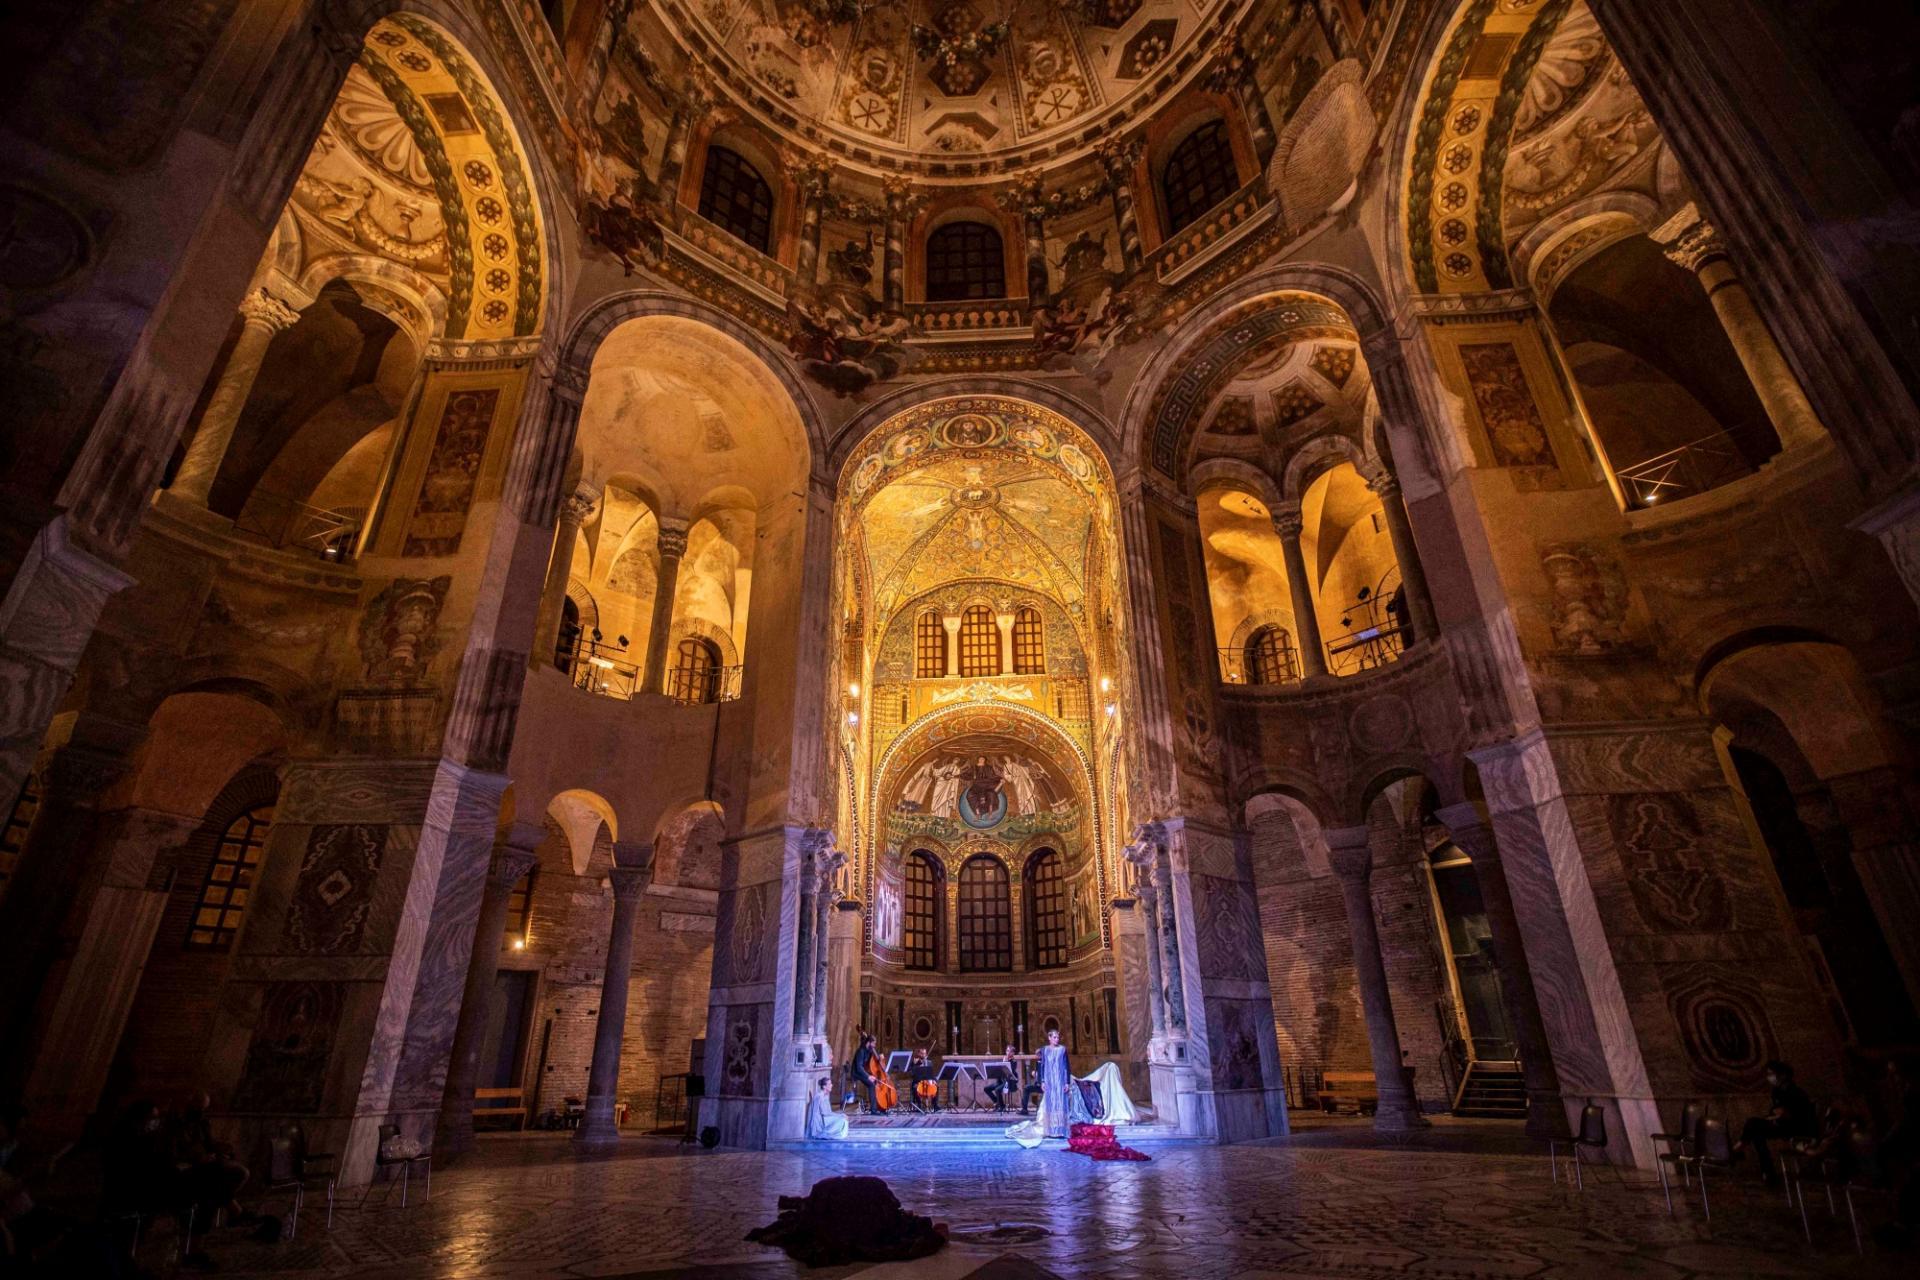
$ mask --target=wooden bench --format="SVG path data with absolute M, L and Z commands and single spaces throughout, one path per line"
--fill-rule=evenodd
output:
M 1324 1112 L 1333 1113 L 1340 1105 L 1352 1105 L 1362 1114 L 1369 1114 L 1377 1109 L 1378 1093 L 1375 1075 L 1370 1072 L 1329 1072 L 1323 1074 L 1317 1098 Z
M 515 1087 L 500 1088 L 480 1088 L 475 1091 L 474 1119 L 476 1126 L 481 1119 L 502 1118 L 515 1120 L 515 1129 L 524 1129 L 527 1112 L 523 1102 L 522 1091 Z M 491 1105 L 503 1101 L 509 1101 L 516 1105 L 505 1106 Z

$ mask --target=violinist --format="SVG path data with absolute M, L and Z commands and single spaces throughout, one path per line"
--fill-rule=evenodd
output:
M 909 1078 L 913 1085 L 912 1092 L 917 1104 L 924 1110 L 938 1112 L 940 1108 L 935 1065 L 931 1062 L 927 1048 L 921 1047 L 915 1051 L 909 1070 Z
M 854 1078 L 864 1086 L 867 1092 L 867 1110 L 874 1114 L 885 1114 L 885 1108 L 879 1106 L 875 1094 L 875 1087 L 881 1071 L 882 1060 L 875 1046 L 875 1039 L 872 1034 L 863 1032 L 851 1066 Z

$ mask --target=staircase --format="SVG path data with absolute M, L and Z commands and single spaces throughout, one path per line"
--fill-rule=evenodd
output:
M 1481 1061 L 1470 1062 L 1453 1109 L 1454 1116 L 1524 1120 L 1527 1113 L 1527 1099 L 1522 1072 L 1518 1062 Z

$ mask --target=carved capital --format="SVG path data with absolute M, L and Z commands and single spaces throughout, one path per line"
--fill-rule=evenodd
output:
M 564 500 L 561 513 L 562 522 L 577 528 L 590 518 L 601 497 L 601 491 L 590 486 L 582 485 Z
M 532 852 L 504 847 L 497 850 L 490 861 L 487 876 L 489 886 L 500 891 L 510 890 L 537 865 L 538 859 Z
M 1097 147 L 1093 153 L 1109 179 L 1114 182 L 1120 182 L 1131 172 L 1145 149 L 1141 139 L 1135 138 L 1126 141 L 1110 140 Z
M 1304 530 L 1303 514 L 1298 503 L 1277 504 L 1270 515 L 1277 534 L 1284 540 L 1298 539 Z
M 1400 493 L 1400 486 L 1397 477 L 1379 461 L 1368 460 L 1358 468 L 1367 488 L 1385 501 Z
M 1241 43 L 1237 34 L 1231 32 L 1222 36 L 1214 46 L 1212 66 L 1206 78 L 1206 86 L 1211 92 L 1221 93 L 1237 91 L 1254 83 L 1255 60 Z
M 1474 804 L 1464 803 L 1435 810 L 1434 817 L 1446 827 L 1453 842 L 1475 863 L 1494 862 L 1498 860 L 1499 853 L 1492 828 Z
M 663 560 L 669 558 L 677 560 L 685 556 L 688 544 L 689 525 L 685 522 L 663 518 L 659 523 L 657 539 L 658 552 Z
M 1373 854 L 1370 829 L 1364 825 L 1352 827 L 1323 829 L 1323 834 L 1329 853 L 1329 862 L 1335 872 L 1342 880 L 1364 882 L 1370 879 L 1373 866 Z
M 798 156 L 790 156 L 789 161 L 796 174 L 796 181 L 803 198 L 808 201 L 825 201 L 829 194 L 833 166 L 821 159 L 807 160 Z
M 295 324 L 299 318 L 300 312 L 262 288 L 247 295 L 240 304 L 238 310 L 247 326 L 263 329 L 270 334 L 281 332 Z
M 1702 215 L 1694 203 L 1690 202 L 1668 221 L 1649 233 L 1651 239 L 1663 246 L 1663 252 L 1668 259 L 1691 272 L 1698 272 L 1711 261 L 1728 257 L 1726 245 L 1715 226 Z

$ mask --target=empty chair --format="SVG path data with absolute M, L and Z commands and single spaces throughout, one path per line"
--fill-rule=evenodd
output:
M 411 1168 L 417 1164 L 423 1167 L 426 1179 L 426 1196 L 431 1199 L 431 1155 L 430 1151 L 408 1152 L 395 1143 L 400 1134 L 399 1126 L 385 1123 L 379 1127 L 376 1165 L 380 1167 L 400 1166 L 402 1173 L 402 1208 L 406 1207 Z
M 1681 1158 L 1692 1153 L 1697 1137 L 1698 1126 L 1705 1116 L 1705 1104 L 1697 1101 L 1685 1103 L 1677 1131 L 1670 1133 L 1654 1133 L 1649 1136 L 1666 1148 L 1656 1153 L 1656 1163 L 1668 1212 L 1671 1216 L 1673 1209 L 1667 1167 L 1670 1163 L 1682 1173 L 1684 1179 L 1690 1176 Z
M 1592 1149 L 1603 1154 L 1608 1144 L 1604 1109 L 1590 1101 L 1582 1108 L 1579 1131 L 1571 1138 L 1551 1138 L 1547 1140 L 1553 1177 L 1557 1183 L 1557 1155 L 1561 1147 L 1567 1148 L 1574 1166 L 1577 1189 L 1583 1189 L 1580 1153 L 1581 1149 Z
M 1706 1174 L 1710 1169 L 1731 1172 L 1735 1159 L 1731 1138 L 1724 1121 L 1707 1117 L 1700 1122 L 1693 1152 L 1678 1163 L 1698 1175 L 1702 1194 L 1703 1209 L 1707 1222 L 1712 1221 Z

